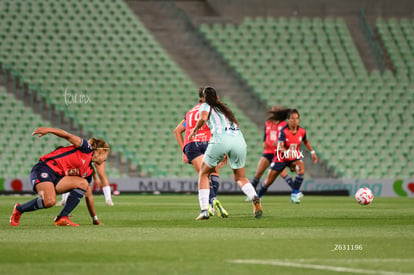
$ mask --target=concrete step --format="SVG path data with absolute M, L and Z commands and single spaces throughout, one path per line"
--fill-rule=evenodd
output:
M 362 31 L 360 27 L 359 20 L 359 16 L 346 16 L 346 22 L 351 35 L 354 42 L 367 71 L 369 72 L 377 68 L 377 63 L 368 44 Z

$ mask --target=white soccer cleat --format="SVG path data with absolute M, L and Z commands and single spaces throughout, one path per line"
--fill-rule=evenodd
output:
M 301 198 L 303 197 L 303 193 L 299 192 L 300 193 L 294 194 L 292 192 L 291 197 L 290 199 L 292 203 L 299 204 L 301 203 Z
M 196 217 L 196 220 L 205 220 L 209 219 L 209 216 L 208 211 L 204 210 L 202 211 L 201 211 L 199 215 Z

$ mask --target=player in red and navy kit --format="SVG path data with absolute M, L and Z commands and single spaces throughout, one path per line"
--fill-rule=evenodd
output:
M 287 116 L 288 121 L 288 125 L 281 129 L 278 141 L 278 146 L 265 181 L 260 187 L 257 195 L 261 198 L 280 173 L 287 167 L 295 166 L 297 176 L 293 182 L 292 178 L 290 183 L 288 183 L 292 188 L 291 201 L 295 203 L 300 203 L 302 195 L 299 191 L 304 178 L 305 169 L 304 164 L 301 160 L 303 158 L 303 154 L 299 149 L 300 144 L 303 142 L 304 144 L 311 153 L 313 161 L 316 163 L 318 159 L 309 141 L 306 136 L 306 130 L 299 126 L 299 120 L 300 116 L 298 111 L 296 109 L 292 109 Z
M 44 127 L 36 128 L 32 135 L 37 135 L 40 137 L 50 133 L 67 140 L 73 144 L 70 146 L 60 147 L 48 154 L 41 157 L 39 161 L 32 169 L 30 176 L 30 180 L 34 191 L 40 196 L 23 204 L 16 204 L 10 220 L 10 226 L 18 226 L 23 213 L 51 207 L 55 205 L 56 201 L 56 193 L 60 193 L 71 192 L 65 205 L 62 209 L 60 213 L 55 219 L 55 226 L 80 226 L 72 222 L 68 217 L 73 210 L 84 196 L 91 180 L 93 170 L 90 164 L 93 162 L 98 165 L 102 165 L 106 161 L 109 151 L 109 146 L 104 140 L 92 138 L 88 141 L 60 129 Z
M 273 159 L 274 153 L 276 151 L 277 147 L 279 133 L 282 128 L 287 125 L 286 119 L 288 112 L 292 109 L 281 109 L 277 106 L 273 106 L 271 111 L 268 111 L 268 117 L 265 123 L 264 138 L 263 146 L 264 150 L 261 158 L 258 164 L 255 176 L 251 182 L 255 188 L 259 185 L 260 179 L 265 171 L 270 165 Z M 281 175 L 288 183 L 290 177 L 285 168 L 281 173 Z
M 190 141 L 189 141 L 188 137 L 195 126 L 200 115 L 199 113 L 199 109 L 204 100 L 202 93 L 203 88 L 199 88 L 199 103 L 187 112 L 184 118 L 177 126 L 174 132 L 177 141 L 183 153 L 183 162 L 192 164 L 198 175 L 200 170 L 202 161 L 210 139 L 211 138 L 211 134 L 210 130 L 206 124 L 199 129 L 196 136 Z M 210 179 L 209 214 L 213 216 L 216 212 L 218 217 L 225 218 L 229 215 L 220 202 L 216 197 L 219 187 L 219 166 L 217 166 L 214 172 L 210 174 Z M 182 135 L 184 131 L 184 140 Z

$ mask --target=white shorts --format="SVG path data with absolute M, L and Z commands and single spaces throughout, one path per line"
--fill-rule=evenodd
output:
M 222 135 L 220 138 L 220 143 L 209 143 L 206 151 L 204 155 L 204 162 L 210 167 L 216 167 L 223 159 L 225 155 L 228 155 L 229 166 L 233 169 L 239 169 L 244 167 L 246 162 L 247 152 L 247 145 L 244 139 L 243 135 L 234 136 L 226 135 Z

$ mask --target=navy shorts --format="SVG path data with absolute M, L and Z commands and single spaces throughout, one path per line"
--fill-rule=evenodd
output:
M 38 183 L 43 182 L 51 182 L 56 186 L 57 184 L 64 176 L 58 174 L 54 171 L 48 166 L 44 163 L 42 162 L 38 162 L 32 169 L 30 175 L 30 181 L 32 185 L 34 191 L 36 192 L 36 188 L 35 187 Z
M 192 143 L 188 143 L 184 148 L 184 152 L 187 157 L 189 165 L 190 163 L 191 165 L 191 161 L 201 155 L 204 155 L 208 145 L 208 142 L 190 142 Z
M 274 154 L 272 153 L 263 153 L 262 157 L 266 158 L 271 164 L 274 157 Z
M 294 162 L 299 161 L 297 160 L 291 160 L 293 161 L 279 162 L 272 162 L 270 166 L 270 169 L 280 172 L 281 171 L 287 167 L 289 167 L 290 168 Z

